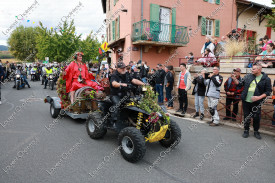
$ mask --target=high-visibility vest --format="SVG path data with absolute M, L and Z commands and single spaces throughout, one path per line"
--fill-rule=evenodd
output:
M 53 74 L 53 70 L 51 69 L 48 70 L 46 67 L 45 72 L 46 70 L 46 75 L 48 78 L 49 74 Z
M 37 71 L 37 68 L 33 68 L 34 71 Z

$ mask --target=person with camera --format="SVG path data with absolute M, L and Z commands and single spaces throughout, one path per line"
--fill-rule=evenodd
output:
M 204 118 L 204 103 L 206 87 L 204 83 L 204 79 L 203 75 L 206 73 L 206 69 L 202 69 L 200 74 L 197 74 L 195 78 L 193 79 L 192 83 L 195 85 L 193 90 L 192 95 L 195 95 L 195 108 L 196 112 L 193 118 L 200 116 L 200 120 L 203 120 Z M 201 113 L 201 115 L 199 115 L 199 110 Z
M 206 95 L 208 98 L 208 103 L 209 111 L 212 117 L 212 121 L 208 122 L 210 126 L 219 126 L 219 117 L 217 109 L 218 101 L 219 103 L 220 93 L 220 89 L 223 82 L 223 78 L 220 74 L 219 76 L 219 70 L 221 70 L 217 67 L 214 67 L 213 69 L 213 73 L 209 75 L 208 74 L 204 74 L 203 76 L 206 80 L 205 79 L 206 91 L 205 97 Z
M 116 122 L 119 118 L 118 107 L 117 107 L 123 97 L 127 96 L 127 86 L 132 83 L 133 84 L 141 86 L 145 85 L 143 82 L 130 76 L 131 75 L 126 76 L 126 66 L 123 62 L 119 62 L 116 66 L 117 69 L 114 72 L 111 76 L 110 81 L 111 84 L 110 89 L 111 89 L 110 98 L 113 104 L 113 107 L 112 107 L 114 110 L 111 115 L 112 115 L 113 122 Z
M 230 120 L 232 116 L 232 121 L 236 121 L 236 117 L 238 113 L 238 106 L 240 99 L 241 101 L 240 96 L 243 90 L 243 87 L 236 85 L 235 80 L 241 81 L 242 79 L 240 75 L 241 73 L 241 69 L 239 68 L 235 68 L 237 69 L 234 69 L 231 75 L 232 76 L 228 78 L 224 84 L 224 89 L 226 93 L 226 117 L 222 119 L 225 120 Z M 231 105 L 233 102 L 233 112 L 231 117 Z

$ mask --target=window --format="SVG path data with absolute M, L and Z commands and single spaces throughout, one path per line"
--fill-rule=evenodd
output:
M 208 0 L 208 2 L 214 4 L 215 2 L 214 1 L 216 0 Z
M 220 4 L 220 0 L 204 0 L 202 1 L 208 2 L 214 4 L 216 3 L 218 6 Z
M 213 27 L 213 20 L 207 19 L 206 20 L 206 35 L 211 35 L 212 37 Z

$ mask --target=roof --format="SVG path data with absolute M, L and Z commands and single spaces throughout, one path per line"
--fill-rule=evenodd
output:
M 106 13 L 106 0 L 101 0 L 103 11 L 103 13 Z
M 273 2 L 270 0 L 269 1 L 269 2 L 261 0 L 236 0 L 237 4 L 238 3 L 249 5 L 253 4 L 254 7 L 262 8 L 265 7 L 265 8 L 270 10 L 275 7 L 275 5 L 270 4 Z

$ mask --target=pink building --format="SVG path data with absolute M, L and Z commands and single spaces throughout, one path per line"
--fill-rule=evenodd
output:
M 236 27 L 236 15 L 237 8 L 234 0 L 168 0 L 170 1 L 156 0 L 102 0 L 103 11 L 106 13 L 107 37 L 107 41 L 112 51 L 111 57 L 112 63 L 116 63 L 121 57 L 126 64 L 130 61 L 136 62 L 140 60 L 146 61 L 150 67 L 154 67 L 159 63 L 178 66 L 179 58 L 187 56 L 189 52 L 193 52 L 195 56 L 201 56 L 200 52 L 205 40 L 206 35 L 210 35 L 220 41 L 221 37 Z

